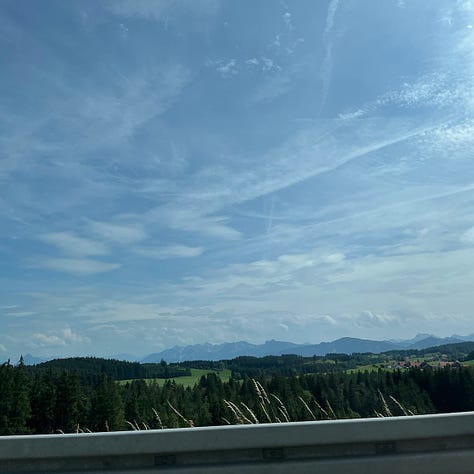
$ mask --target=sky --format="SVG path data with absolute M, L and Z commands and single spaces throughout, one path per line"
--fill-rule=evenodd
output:
M 0 17 L 0 359 L 28 353 L 40 356 L 147 354 L 177 345 L 245 341 L 260 343 L 270 339 L 315 343 L 346 336 L 379 339 L 412 338 L 418 331 L 442 336 L 474 333 L 474 0 L 239 0 L 99 0 L 63 1 L 1 0 Z

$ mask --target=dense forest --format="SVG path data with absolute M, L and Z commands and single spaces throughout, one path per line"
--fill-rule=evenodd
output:
M 93 357 L 75 357 L 71 358 L 56 359 L 36 365 L 34 371 L 40 371 L 62 369 L 69 371 L 74 371 L 84 375 L 104 374 L 111 378 L 118 380 L 134 379 L 169 378 L 190 375 L 190 369 L 185 366 L 181 366 L 177 364 L 170 365 L 163 361 L 160 363 L 143 363 Z
M 347 370 L 363 363 L 380 361 L 380 357 L 372 354 L 331 354 L 330 358 L 290 356 L 256 358 L 240 357 L 231 361 L 184 363 L 178 365 L 158 364 L 141 364 L 93 358 L 62 359 L 32 366 L 25 366 L 22 360 L 16 365 L 7 362 L 0 366 L 0 435 L 138 429 L 242 423 L 275 422 L 416 414 L 474 410 L 474 368 L 467 366 L 436 368 L 411 367 L 403 370 Z M 193 368 L 220 370 L 224 367 L 233 371 L 229 381 L 224 381 L 215 373 L 204 374 L 194 386 L 185 387 L 170 379 L 161 383 L 144 379 L 170 377 L 186 374 Z M 471 347 L 466 347 L 463 353 L 466 360 L 474 354 L 465 354 Z
M 438 346 L 420 350 L 404 350 L 388 351 L 380 354 L 364 353 L 344 354 L 332 353 L 325 356 L 316 356 L 306 357 L 292 354 L 277 356 L 254 357 L 250 356 L 241 356 L 231 360 L 213 361 L 203 360 L 167 364 L 164 360 L 159 363 L 142 363 L 92 357 L 80 357 L 56 359 L 33 366 L 35 371 L 64 369 L 68 371 L 75 371 L 85 375 L 104 374 L 116 380 L 145 379 L 159 378 L 164 379 L 189 375 L 191 368 L 211 370 L 229 369 L 232 373 L 233 378 L 247 377 L 258 377 L 272 375 L 281 375 L 288 376 L 315 373 L 327 373 L 355 369 L 361 366 L 378 364 L 382 366 L 391 360 L 402 360 L 406 358 L 420 358 L 434 354 L 442 354 L 451 360 L 469 360 L 474 359 L 474 342 L 465 342 Z

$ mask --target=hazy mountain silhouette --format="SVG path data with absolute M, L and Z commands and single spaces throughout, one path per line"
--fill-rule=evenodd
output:
M 143 358 L 141 362 L 158 362 L 162 360 L 169 362 L 175 362 L 197 360 L 217 360 L 230 359 L 240 356 L 248 356 L 261 357 L 269 355 L 295 354 L 304 356 L 323 355 L 331 353 L 343 353 L 350 354 L 360 352 L 366 352 L 379 353 L 392 350 L 411 349 L 421 349 L 446 344 L 468 341 L 474 341 L 474 334 L 467 336 L 454 336 L 442 338 L 427 334 L 420 334 L 411 339 L 398 341 L 390 340 L 379 341 L 345 337 L 329 342 L 322 342 L 318 344 L 297 344 L 289 342 L 272 340 L 267 341 L 263 344 L 253 344 L 243 341 L 218 344 L 201 344 L 186 346 L 178 346 L 156 353 L 150 354 Z

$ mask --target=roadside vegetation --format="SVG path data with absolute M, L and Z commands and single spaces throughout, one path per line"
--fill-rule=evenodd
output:
M 326 357 L 272 356 L 262 358 L 244 357 L 218 362 L 199 361 L 176 364 L 141 364 L 93 358 L 63 359 L 26 367 L 21 359 L 18 364 L 5 363 L 0 366 L 0 434 L 54 433 L 186 427 L 225 424 L 278 422 L 418 414 L 474 410 L 474 353 L 471 346 L 454 345 L 440 349 L 379 354 L 331 354 Z

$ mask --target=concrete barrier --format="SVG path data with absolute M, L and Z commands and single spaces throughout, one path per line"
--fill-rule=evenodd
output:
M 469 474 L 474 473 L 474 412 L 463 413 L 386 418 L 250 425 L 86 434 L 15 436 L 0 437 L 0 470 L 1 474 L 42 472 L 46 473 L 79 473 L 84 472 L 142 473 L 171 471 L 186 474 L 282 473 L 355 474 L 379 473 L 388 474 Z

